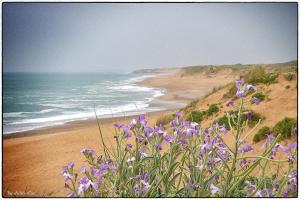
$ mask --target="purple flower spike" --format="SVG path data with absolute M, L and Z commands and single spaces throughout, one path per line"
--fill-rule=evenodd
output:
M 87 149 L 82 149 L 81 152 L 82 154 L 87 155 L 88 151 Z
M 92 148 L 90 151 L 89 149 L 89 154 L 92 155 L 96 154 L 95 153 L 95 152 Z
M 215 194 L 220 190 L 218 189 L 220 188 L 216 187 L 212 182 L 210 186 L 211 194 L 215 195 L 213 194 Z
M 186 130 L 186 136 L 188 137 L 192 137 L 194 132 L 194 130 L 189 128 Z
M 219 130 L 222 134 L 223 132 L 225 136 L 227 134 L 227 130 L 225 126 L 225 124 L 221 125 L 219 128 Z
M 147 120 L 145 119 L 145 115 L 143 114 L 139 116 L 138 120 L 142 126 L 145 126 L 147 124 Z
M 243 90 L 239 90 L 236 92 L 236 96 L 239 98 L 246 97 L 246 95 L 244 91 Z
M 280 145 L 280 148 L 283 152 L 288 153 L 293 149 L 297 147 L 297 143 L 291 143 L 293 144 L 288 144 L 288 146 L 286 147 L 282 145 Z
M 251 120 L 253 117 L 253 112 L 249 111 L 250 112 L 247 112 L 246 116 L 248 120 Z
M 210 150 L 211 146 L 212 145 L 210 145 L 206 143 L 207 144 L 202 145 L 201 149 L 200 150 L 200 155 L 204 155 L 207 151 L 208 150 Z
M 243 146 L 244 147 L 239 148 L 238 152 L 241 153 L 245 153 L 250 151 L 253 150 L 252 146 L 251 146 L 247 144 Z
M 252 102 L 256 104 L 257 105 L 261 104 L 260 103 L 260 100 L 258 98 L 254 97 L 253 96 Z
M 137 123 L 137 120 L 135 119 L 133 119 L 130 124 L 130 129 L 135 128 Z
M 103 171 L 109 169 L 110 165 L 106 163 L 107 164 L 101 164 L 100 166 L 100 170 Z
M 240 80 L 237 80 L 236 83 L 236 88 L 239 89 L 241 88 L 241 85 L 245 83 L 245 82 L 244 78 L 240 78 Z
M 166 142 L 171 143 L 172 143 L 172 137 L 166 133 L 164 133 L 163 136 L 163 138 Z
M 86 171 L 87 171 L 85 166 L 82 166 L 81 171 L 81 173 L 86 173 Z
M 159 143 L 155 144 L 154 146 L 157 150 L 161 151 L 162 150 L 162 146 L 160 141 Z
M 249 91 L 251 90 L 255 92 L 257 91 L 257 88 L 255 86 L 249 85 L 247 83 L 246 88 L 246 90 Z
M 67 172 L 66 171 L 63 175 L 65 180 L 65 182 L 69 180 L 73 180 L 74 177 L 70 174 Z
M 229 100 L 225 103 L 225 106 L 229 107 L 227 106 L 233 106 L 234 105 L 234 101 L 231 99 Z
M 69 170 L 70 169 L 73 168 L 75 164 L 73 163 L 75 162 L 70 162 L 68 165 Z

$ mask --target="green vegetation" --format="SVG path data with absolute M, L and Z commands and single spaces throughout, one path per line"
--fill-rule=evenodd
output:
M 255 126 L 259 121 L 259 120 L 263 120 L 263 118 L 260 114 L 253 111 L 247 110 L 249 111 L 245 111 L 242 115 L 241 113 L 241 123 L 243 123 L 247 121 L 248 118 L 248 126 L 251 128 Z M 218 124 L 221 125 L 223 125 L 224 124 L 227 130 L 231 128 L 230 127 L 227 116 L 225 115 L 224 115 L 220 118 L 219 119 Z M 237 115 L 231 115 L 234 121 L 237 121 Z M 235 129 L 235 126 L 231 119 L 231 124 Z M 250 113 L 252 114 L 247 114 Z
M 219 125 L 223 125 L 224 124 L 227 130 L 230 130 L 230 127 L 227 116 L 225 115 L 223 115 L 220 119 L 219 117 L 218 123 Z
M 265 99 L 265 95 L 264 95 L 261 93 L 258 92 L 254 94 L 253 93 L 252 98 L 255 97 L 259 99 L 261 101 L 263 101 Z
M 269 72 L 297 72 L 297 60 L 293 60 L 293 61 L 283 63 L 265 64 L 266 65 L 258 64 L 245 64 L 225 65 L 204 65 L 192 66 L 184 67 L 183 70 L 183 76 L 186 75 L 191 75 L 197 73 L 201 73 L 205 72 L 208 74 L 215 73 L 222 68 L 223 69 L 231 69 L 236 72 L 237 71 L 241 72 L 246 71 L 250 69 L 259 67 L 263 66 L 264 69 Z
M 206 113 L 205 111 L 199 112 L 201 111 L 193 111 L 187 116 L 186 120 L 192 122 L 196 122 L 198 123 L 202 121 Z
M 291 81 L 293 79 L 294 75 L 292 73 L 288 73 L 284 75 L 285 79 L 289 81 Z
M 211 104 L 207 110 L 201 111 L 196 111 L 194 110 L 189 113 L 186 117 L 187 122 L 188 121 L 195 122 L 200 122 L 205 118 L 203 117 L 207 117 L 213 115 L 213 114 L 218 112 L 219 110 L 219 108 L 217 104 Z
M 296 127 L 296 120 L 292 118 L 285 117 L 284 119 L 280 121 L 274 126 L 273 131 L 276 136 L 280 134 L 281 134 L 283 138 L 290 138 Z
M 267 73 L 264 67 L 260 66 L 256 67 L 254 67 L 248 70 L 249 71 L 245 74 L 245 78 L 248 83 L 253 84 L 260 84 L 258 83 L 269 84 L 276 83 L 276 78 L 277 80 L 278 74 L 276 73 Z
M 207 112 L 207 116 L 209 116 L 213 115 L 213 114 L 218 112 L 219 110 L 219 108 L 217 104 L 211 104 L 208 109 Z
M 266 138 L 267 138 L 268 134 L 272 131 L 271 130 L 269 127 L 265 126 L 263 127 L 255 134 L 253 138 L 253 142 L 256 143 Z
M 288 89 L 290 88 L 290 85 L 286 85 L 285 88 Z
M 262 127 L 254 136 L 253 138 L 253 142 L 256 143 L 266 138 L 269 133 L 273 131 L 275 135 L 276 136 L 280 134 L 281 134 L 282 138 L 290 138 L 292 134 L 295 130 L 296 126 L 296 120 L 292 118 L 285 117 L 284 119 L 280 121 L 275 125 L 273 129 L 270 128 L 266 126 Z

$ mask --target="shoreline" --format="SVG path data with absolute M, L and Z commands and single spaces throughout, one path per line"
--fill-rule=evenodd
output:
M 28 137 L 44 135 L 50 134 L 54 134 L 60 132 L 71 131 L 75 129 L 76 128 L 81 128 L 92 125 L 97 125 L 97 121 L 96 118 L 91 118 L 87 119 L 77 120 L 67 122 L 63 124 L 56 125 L 52 125 L 31 130 L 17 132 L 6 134 L 2 134 L 2 139 L 5 140 L 17 138 Z M 153 116 L 154 115 L 162 114 L 171 112 L 175 112 L 175 111 L 180 108 L 175 108 L 171 109 L 157 111 L 147 112 L 141 112 L 140 114 L 136 114 L 123 116 L 110 117 L 100 118 L 98 115 L 98 121 L 101 125 L 102 123 L 107 124 L 113 124 L 114 122 L 125 121 L 130 120 L 137 117 L 142 114 L 144 114 L 149 117 Z

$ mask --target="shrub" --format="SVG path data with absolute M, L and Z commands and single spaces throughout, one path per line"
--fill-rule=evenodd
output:
M 217 104 L 211 104 L 208 109 L 207 111 L 207 115 L 210 116 L 213 114 L 218 112 L 219 110 L 219 108 Z
M 263 95 L 263 94 L 258 92 L 258 93 L 253 94 L 252 97 L 252 98 L 255 97 L 259 99 L 261 101 L 263 101 L 265 99 L 265 95 Z
M 264 78 L 266 74 L 265 69 L 261 66 L 255 66 L 257 67 L 253 67 L 249 69 L 245 76 L 246 81 L 251 84 L 254 84 L 261 83 Z
M 196 122 L 198 123 L 202 121 L 205 114 L 205 112 L 196 111 L 192 111 L 187 117 L 186 120 L 192 122 Z
M 252 68 L 245 74 L 245 79 L 246 79 L 248 83 L 253 84 L 263 83 L 266 84 L 276 83 L 276 78 L 277 80 L 278 74 L 276 73 L 266 73 L 264 68 L 261 66 L 257 66 Z
M 253 138 L 253 142 L 256 143 L 266 138 L 267 138 L 268 134 L 272 131 L 271 130 L 269 127 L 265 126 L 263 127 L 255 134 Z
M 230 128 L 227 116 L 225 115 L 223 116 L 220 118 L 219 117 L 218 123 L 219 125 L 223 125 L 223 123 L 228 131 Z
M 293 74 L 292 73 L 288 73 L 284 75 L 285 79 L 289 81 L 291 81 L 293 78 Z
M 248 126 L 251 128 L 255 126 L 259 121 L 259 120 L 263 120 L 263 118 L 260 114 L 250 110 L 248 110 L 247 113 L 242 114 L 242 117 L 241 115 L 242 122 L 246 121 L 248 117 Z
M 277 137 L 278 134 L 281 134 L 283 138 L 290 138 L 296 126 L 296 120 L 292 118 L 285 117 L 284 119 L 280 121 L 274 126 L 273 131 Z
M 270 84 L 275 83 L 277 82 L 276 78 L 277 80 L 278 74 L 276 73 L 268 73 L 267 75 L 266 73 L 261 82 L 265 84 Z
M 289 89 L 290 87 L 290 85 L 286 85 L 286 87 L 284 88 Z

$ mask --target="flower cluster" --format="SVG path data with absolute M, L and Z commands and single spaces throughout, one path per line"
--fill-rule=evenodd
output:
M 75 174 L 74 162 L 63 167 L 63 175 L 65 179 L 65 187 L 71 191 L 68 196 L 77 197 L 198 197 L 232 197 L 242 192 L 244 197 L 269 197 L 294 196 L 297 191 L 297 171 L 294 170 L 296 157 L 295 153 L 296 143 L 285 146 L 278 144 L 279 136 L 269 135 L 262 147 L 263 152 L 259 155 L 247 156 L 248 152 L 257 153 L 254 148 L 241 137 L 246 129 L 239 119 L 245 110 L 244 102 L 247 92 L 251 90 L 256 91 L 256 87 L 245 83 L 243 78 L 236 82 L 238 101 L 228 100 L 226 106 L 239 105 L 237 109 L 228 114 L 229 123 L 237 127 L 231 130 L 227 130 L 225 124 L 220 124 L 217 119 L 207 127 L 201 127 L 198 123 L 186 121 L 181 113 L 177 112 L 167 128 L 161 125 L 157 126 L 149 126 L 144 114 L 134 119 L 128 124 L 113 124 L 118 129 L 115 135 L 116 143 L 116 149 L 112 153 L 104 149 L 105 156 L 96 156 L 93 150 L 84 149 L 81 151 L 90 167 L 82 166 L 80 175 Z M 292 170 L 284 175 L 273 178 L 272 186 L 266 187 L 263 181 L 266 177 L 265 171 L 272 162 L 284 163 Z M 261 175 L 256 183 L 251 180 L 251 175 L 257 167 L 261 167 Z M 286 153 L 287 160 L 275 160 L 278 151 Z M 225 138 L 229 135 L 234 138 L 233 146 L 227 145 Z M 247 120 L 251 120 L 253 112 L 246 112 Z M 250 100 L 258 105 L 259 101 L 255 99 Z M 238 189 L 243 185 L 244 189 Z

